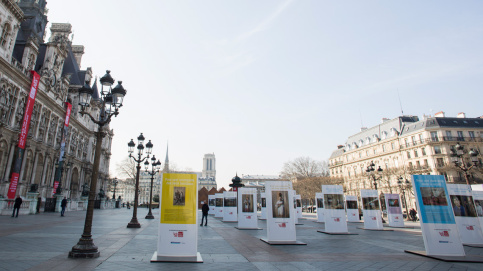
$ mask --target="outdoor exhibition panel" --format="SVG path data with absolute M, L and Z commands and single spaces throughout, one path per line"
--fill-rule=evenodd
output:
M 196 174 L 163 173 L 162 177 L 160 193 L 161 204 L 160 211 L 160 223 L 158 229 L 158 236 L 157 251 L 155 252 L 151 261 L 171 261 L 198 262 L 202 261 L 200 255 L 197 251 L 197 200 L 198 192 L 197 187 L 198 179 Z
M 301 195 L 295 195 L 296 204 L 296 208 L 297 218 L 302 218 L 302 210 Z
M 266 193 L 261 193 L 261 215 L 260 219 L 266 220 L 267 219 L 267 215 L 266 200 Z
M 258 229 L 257 212 L 256 204 L 257 194 L 257 188 L 246 188 L 242 187 L 238 189 L 238 229 Z
M 296 231 L 294 218 L 295 214 L 293 206 L 294 201 L 293 196 L 294 192 L 292 189 L 292 182 L 288 181 L 270 181 L 265 183 L 265 189 L 267 204 L 267 242 L 280 241 L 296 242 Z
M 427 255 L 450 256 L 464 256 L 465 252 L 462 245 L 456 224 L 454 214 L 452 209 L 445 179 L 443 175 L 413 175 L 412 178 L 413 191 L 416 196 L 416 202 L 419 213 L 420 221 L 426 252 Z
M 325 221 L 325 232 L 332 233 L 347 233 L 348 231 L 345 208 L 344 207 L 344 198 L 343 189 L 342 185 L 322 185 L 322 189 L 324 198 L 324 203 L 325 211 L 324 215 Z
M 317 213 L 317 222 L 325 222 L 324 217 L 324 207 L 323 200 L 324 202 L 323 193 L 317 193 L 314 195 L 316 195 Z
M 348 222 L 358 222 L 360 221 L 359 216 L 359 211 L 357 201 L 357 196 L 350 195 L 346 195 L 345 197 L 346 201 L 347 219 Z
M 474 202 L 471 187 L 465 184 L 447 184 L 447 188 L 456 223 L 462 244 L 473 245 L 483 246 L 483 235 Z
M 219 218 L 223 218 L 224 200 L 223 193 L 216 193 L 215 196 L 215 217 Z
M 208 199 L 209 213 L 211 215 L 215 215 L 216 201 L 215 195 L 208 195 Z
M 237 220 L 237 192 L 229 191 L 224 191 L 223 193 L 224 201 L 223 218 L 223 222 L 236 222 Z
M 385 202 L 388 216 L 389 226 L 394 227 L 404 227 L 404 220 L 402 212 L 400 196 L 399 194 L 384 194 L 385 198 Z
M 472 192 L 476 210 L 477 216 L 480 223 L 480 227 L 483 228 L 482 226 L 483 224 L 483 191 L 475 191 L 473 190 Z
M 363 207 L 364 227 L 366 229 L 379 230 L 383 229 L 382 217 L 380 207 L 379 199 L 377 190 L 369 190 L 361 189 L 361 195 Z
M 293 210 L 293 218 L 294 222 L 296 225 L 299 224 L 297 210 L 296 191 L 294 190 L 292 190 L 293 200 L 293 208 L 290 209 Z

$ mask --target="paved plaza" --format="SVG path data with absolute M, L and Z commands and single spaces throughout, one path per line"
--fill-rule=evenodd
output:
M 316 232 L 324 228 L 324 224 L 315 222 L 315 216 L 308 214 L 298 221 L 303 225 L 297 225 L 297 239 L 308 244 L 305 246 L 271 246 L 258 239 L 266 237 L 266 223 L 262 220 L 258 222 L 262 230 L 236 230 L 237 223 L 225 223 L 210 215 L 208 227 L 199 227 L 198 248 L 204 263 L 150 263 L 151 258 L 157 246 L 157 230 L 159 215 L 159 209 L 154 210 L 155 220 L 146 220 L 147 208 L 138 209 L 138 217 L 142 227 L 138 229 L 129 229 L 125 227 L 132 217 L 132 210 L 125 209 L 95 210 L 93 229 L 94 242 L 99 248 L 101 257 L 94 259 L 71 259 L 66 257 L 72 246 L 76 244 L 82 234 L 85 216 L 85 212 L 78 211 L 66 213 L 65 218 L 56 213 L 43 213 L 35 215 L 26 215 L 15 218 L 8 216 L 0 216 L 0 270 L 137 270 L 141 271 L 154 270 L 483 270 L 483 264 L 469 263 L 448 263 L 406 253 L 403 250 L 424 250 L 423 240 L 418 223 L 406 223 L 416 228 L 380 232 L 357 229 L 362 223 L 349 223 L 349 231 L 359 235 L 329 235 Z M 475 248 L 465 247 L 467 254 L 483 255 L 483 248 Z

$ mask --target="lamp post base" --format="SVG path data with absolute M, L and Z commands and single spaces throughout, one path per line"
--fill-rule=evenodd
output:
M 141 226 L 137 219 L 135 218 L 134 218 L 128 223 L 127 228 L 141 228 Z
M 150 213 L 148 213 L 145 218 L 146 219 L 154 219 L 154 216 Z
M 79 241 L 72 249 L 69 253 L 68 257 L 71 258 L 97 258 L 100 256 L 100 252 L 98 251 L 98 247 L 94 245 L 92 238 L 83 238 L 81 237 Z

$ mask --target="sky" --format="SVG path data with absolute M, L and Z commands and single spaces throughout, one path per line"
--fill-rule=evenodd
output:
M 483 1 L 416 1 L 264 0 L 229 1 L 225 0 L 137 0 L 86 0 L 80 1 L 48 0 L 48 22 L 71 23 L 74 35 L 73 44 L 86 46 L 81 68 L 92 67 L 94 74 L 100 77 L 109 69 L 114 79 L 122 81 L 127 93 L 119 115 L 110 122 L 115 134 L 112 145 L 111 174 L 116 177 L 115 165 L 128 156 L 127 143 L 141 133 L 154 144 L 153 153 L 163 163 L 169 141 L 169 161 L 182 170 L 202 171 L 203 154 L 215 153 L 218 187 L 227 187 L 234 175 L 278 175 L 286 162 L 304 156 L 324 162 L 336 148 L 363 127 L 371 127 L 380 123 L 383 118 L 394 118 L 403 114 L 422 117 L 444 111 L 448 117 L 464 111 L 468 117 L 482 117 L 483 56 Z

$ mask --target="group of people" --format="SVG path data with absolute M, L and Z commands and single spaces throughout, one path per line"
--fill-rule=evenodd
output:
M 13 212 L 11 217 L 18 217 L 18 216 L 20 209 L 21 206 L 23 202 L 22 198 L 18 195 L 17 194 L 17 198 L 15 200 L 14 205 Z M 65 211 L 67 204 L 67 200 L 65 196 L 61 202 L 61 216 L 64 216 Z
M 417 211 L 413 208 L 411 208 L 409 212 L 409 219 L 414 222 L 417 221 Z

